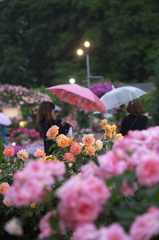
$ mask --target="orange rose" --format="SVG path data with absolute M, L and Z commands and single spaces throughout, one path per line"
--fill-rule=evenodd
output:
M 113 124 L 112 127 L 113 131 L 116 131 L 117 127 L 117 126 Z
M 100 123 L 100 124 L 102 127 L 109 121 L 107 119 L 103 119 Z
M 117 135 L 113 138 L 116 140 L 121 138 L 125 138 L 124 137 L 123 135 L 119 133 L 120 134 L 115 134 Z
M 55 139 L 58 134 L 59 130 L 59 127 L 55 125 L 50 128 L 49 129 L 46 134 L 47 138 L 51 140 Z
M 47 154 L 43 151 L 45 150 L 37 149 L 35 153 L 34 154 L 35 157 L 44 158 L 46 155 Z
M 112 132 L 113 130 L 111 126 L 112 125 L 105 125 L 103 128 L 104 130 L 108 132 Z
M 64 155 L 64 159 L 68 162 L 74 162 L 75 159 L 73 154 L 71 153 L 65 153 Z
M 113 135 L 111 135 L 113 134 L 108 132 L 104 134 L 104 139 L 111 139 Z
M 85 147 L 84 151 L 86 155 L 91 156 L 95 155 L 95 149 L 92 145 L 89 145 L 85 146 Z
M 11 147 L 7 146 L 3 152 L 3 153 L 6 157 L 10 157 L 14 156 L 15 152 L 13 147 Z
M 0 184 L 0 194 L 4 194 L 7 189 L 9 188 L 9 184 L 6 182 L 4 182 Z
M 93 134 L 87 134 L 89 135 L 84 135 L 84 137 L 82 139 L 83 144 L 88 145 L 93 145 L 95 142 L 95 137 L 94 139 Z
M 58 146 L 64 148 L 70 146 L 70 138 L 64 135 L 65 134 L 60 134 L 56 139 L 56 141 Z

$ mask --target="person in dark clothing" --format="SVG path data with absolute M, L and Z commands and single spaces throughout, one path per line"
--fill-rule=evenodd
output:
M 126 109 L 129 114 L 122 120 L 120 132 L 124 137 L 128 132 L 130 130 L 143 130 L 147 128 L 148 126 L 148 117 L 144 115 L 143 116 L 144 110 L 144 109 L 141 103 L 136 99 L 134 100 L 129 102 L 126 108 Z
M 52 154 L 53 150 L 55 150 L 55 148 L 54 147 L 50 148 L 52 145 L 53 147 L 53 141 L 48 139 L 46 135 L 46 134 L 48 130 L 51 126 L 56 125 L 59 127 L 59 134 L 63 134 L 67 135 L 68 132 L 70 127 L 71 127 L 70 122 L 71 124 L 71 118 L 70 116 L 66 116 L 63 120 L 57 120 L 53 119 L 55 118 L 54 110 L 55 106 L 53 102 L 45 101 L 43 101 L 40 105 L 38 110 L 37 117 L 37 121 L 38 123 L 41 127 L 42 131 L 42 135 L 44 143 L 44 150 L 47 156 L 48 155 Z

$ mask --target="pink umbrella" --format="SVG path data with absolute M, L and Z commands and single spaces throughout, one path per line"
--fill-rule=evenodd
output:
M 89 89 L 81 86 L 77 84 L 60 84 L 62 85 L 58 85 L 45 89 L 51 92 L 55 95 L 62 101 L 72 104 L 76 105 L 85 109 L 86 110 L 91 111 L 95 111 L 106 112 L 107 114 L 107 111 L 104 105 L 96 95 Z
M 6 115 L 4 113 L 0 112 L 0 124 L 7 126 L 11 125 L 12 122 L 11 122 L 10 118 Z

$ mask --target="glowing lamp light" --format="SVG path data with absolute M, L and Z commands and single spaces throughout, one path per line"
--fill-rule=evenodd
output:
M 90 48 L 90 42 L 88 41 L 87 40 L 84 44 L 84 46 L 88 48 L 89 46 Z
M 20 121 L 19 124 L 20 127 L 25 127 L 27 125 L 27 121 Z
M 74 84 L 75 83 L 75 79 L 73 78 L 72 78 L 69 80 L 70 84 Z
M 77 52 L 78 55 L 83 55 L 83 50 L 82 49 L 78 49 Z

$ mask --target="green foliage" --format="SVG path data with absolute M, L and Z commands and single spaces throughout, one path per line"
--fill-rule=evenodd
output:
M 3 153 L 4 149 L 4 147 L 1 134 L 0 135 L 0 163 L 4 162 L 5 160 Z M 1 178 L 1 177 L 0 176 L 0 178 Z
M 153 96 L 149 110 L 151 117 L 152 115 L 151 123 L 152 121 L 152 125 L 159 125 L 159 59 L 157 59 L 155 66 L 155 74 L 154 81 L 153 79 L 156 88 L 153 90 L 152 95 Z

